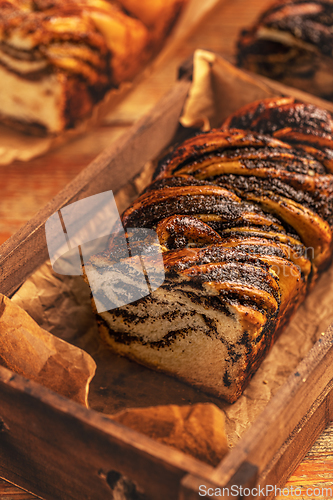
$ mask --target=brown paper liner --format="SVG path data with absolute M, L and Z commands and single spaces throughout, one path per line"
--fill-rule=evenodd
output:
M 62 395 L 88 406 L 88 396 L 89 384 L 95 373 L 96 365 L 92 358 L 85 352 L 52 335 L 43 329 L 21 308 L 5 296 L 0 295 L 0 364 L 5 367 Z
M 144 434 L 163 444 L 166 444 L 213 466 L 217 466 L 228 452 L 228 445 L 225 430 L 225 420 L 223 412 L 213 404 L 198 404 L 191 406 L 169 405 L 125 410 L 111 416 L 113 420 Z
M 197 127 L 205 131 L 218 126 L 232 113 L 241 107 L 254 101 L 283 94 L 292 96 L 304 102 L 309 102 L 333 112 L 333 104 L 329 102 L 301 91 L 257 75 L 253 75 L 237 68 L 221 57 L 208 51 L 198 50 L 194 54 L 193 82 L 180 121 L 184 127 Z

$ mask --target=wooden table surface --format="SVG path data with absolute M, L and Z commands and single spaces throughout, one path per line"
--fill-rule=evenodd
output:
M 191 36 L 173 58 L 165 66 L 154 73 L 134 91 L 128 97 L 108 118 L 104 125 L 83 138 L 79 138 L 67 145 L 27 163 L 16 162 L 9 166 L 0 168 L 0 244 L 12 235 L 71 180 L 112 141 L 116 141 L 135 121 L 156 104 L 174 83 L 179 65 L 198 47 L 219 52 L 232 61 L 236 37 L 241 27 L 249 25 L 263 8 L 269 4 L 272 0 L 221 0 L 221 4 L 202 24 L 199 30 Z M 322 488 L 333 488 L 333 423 L 320 437 L 286 485 L 289 490 L 289 499 L 298 498 L 333 499 L 333 495 L 328 495 Z M 0 500 L 33 500 L 33 496 L 0 479 Z M 292 494 L 292 489 L 301 488 L 301 494 L 297 489 L 297 496 Z M 315 490 L 311 496 L 309 489 Z

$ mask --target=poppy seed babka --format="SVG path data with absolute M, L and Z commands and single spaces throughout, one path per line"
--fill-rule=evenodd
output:
M 102 336 L 115 352 L 179 378 L 203 390 L 233 402 L 239 397 L 281 331 L 320 272 L 328 266 L 332 251 L 332 213 L 333 171 L 331 161 L 333 151 L 332 120 L 328 113 L 290 98 L 275 98 L 255 103 L 242 109 L 229 118 L 221 128 L 197 135 L 179 146 L 159 164 L 154 180 L 121 216 L 124 227 L 130 235 L 132 228 L 148 228 L 156 231 L 164 261 L 165 281 L 157 290 L 142 299 L 122 307 L 98 314 L 98 322 Z M 113 262 L 116 244 L 113 236 L 105 251 L 92 257 L 85 267 L 87 272 L 101 270 Z

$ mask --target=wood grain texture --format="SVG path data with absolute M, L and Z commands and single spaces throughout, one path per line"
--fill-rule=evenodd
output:
M 2 479 L 0 479 L 0 493 L 2 500 L 31 500 L 36 498 L 37 497 L 13 485 Z
M 288 499 L 293 500 L 311 496 L 309 489 L 319 488 L 320 494 L 315 497 L 321 499 L 325 498 L 331 500 L 333 497 L 333 452 L 332 448 L 333 438 L 333 424 L 331 423 L 327 429 L 323 432 L 303 461 L 286 483 L 284 487 L 289 489 L 290 493 Z M 296 495 L 291 493 L 291 487 L 294 491 L 299 490 Z M 283 496 L 279 495 L 276 499 L 282 500 Z M 332 491 L 324 490 L 328 488 Z
M 68 145 L 43 157 L 24 164 L 17 162 L 9 167 L 0 167 L 0 191 L 1 195 L 0 214 L 0 244 L 4 241 L 26 222 L 54 196 L 106 147 L 113 141 L 117 141 L 124 132 L 148 110 L 152 108 L 162 96 L 174 83 L 178 65 L 192 53 L 198 47 L 218 51 L 232 60 L 236 35 L 241 27 L 248 26 L 262 9 L 269 4 L 272 0 L 232 0 L 221 5 L 200 30 L 188 40 L 171 62 L 151 76 L 148 81 L 141 85 L 108 119 L 106 125 L 83 138 L 77 139 Z M 290 478 L 285 487 L 300 487 L 306 499 L 306 487 L 329 485 L 333 482 L 333 424 L 327 428 L 314 445 L 311 451 Z M 0 500 L 32 500 L 33 496 L 3 481 L 0 481 Z M 22 473 L 29 471 L 29 463 Z M 315 497 L 323 500 L 323 494 Z

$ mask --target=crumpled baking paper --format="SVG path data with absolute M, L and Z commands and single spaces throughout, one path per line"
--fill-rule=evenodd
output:
M 23 309 L 6 297 L 0 294 L 0 364 L 13 371 L 31 380 L 35 381 L 64 396 L 88 406 L 88 396 L 89 384 L 95 373 L 96 365 L 92 358 L 85 352 L 52 335 L 40 327 Z
M 200 128 L 205 131 L 218 126 L 232 113 L 241 107 L 257 100 L 283 94 L 295 97 L 302 101 L 309 102 L 333 112 L 333 107 L 332 103 L 258 75 L 254 75 L 237 68 L 221 57 L 208 51 L 196 50 L 194 56 L 193 82 L 180 121 L 183 126 Z
M 217 466 L 228 452 L 228 445 L 226 437 L 224 413 L 212 404 L 204 404 L 200 404 L 183 406 L 171 405 L 125 410 L 112 416 L 112 419 L 139 432 L 145 434 L 163 444 L 169 445 L 213 466 Z

